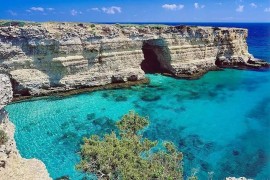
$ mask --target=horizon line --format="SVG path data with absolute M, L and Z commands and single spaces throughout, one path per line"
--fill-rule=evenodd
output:
M 167 21 L 148 21 L 150 22 L 146 21 L 107 21 L 109 22 L 103 21 L 105 22 L 99 21 L 101 22 L 95 21 L 61 21 L 38 21 L 24 20 L 0 19 L 0 21 L 13 21 L 30 22 L 40 23 L 53 22 L 71 23 L 94 23 L 98 24 L 107 23 L 113 24 L 118 23 L 122 24 L 123 23 L 129 23 L 133 24 L 138 23 L 151 23 L 149 24 L 156 23 L 244 23 L 251 24 L 260 23 L 269 24 L 270 22 L 243 22 L 233 22 L 225 21 L 227 22 L 213 21 L 204 21 L 200 22 L 196 21 L 171 21 L 173 22 Z

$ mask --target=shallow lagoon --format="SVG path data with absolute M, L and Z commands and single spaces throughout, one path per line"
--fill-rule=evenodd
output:
M 132 109 L 143 115 L 149 116 L 151 124 L 145 131 L 145 135 L 151 139 L 170 140 L 174 142 L 184 154 L 185 175 L 190 175 L 192 167 L 198 169 L 198 176 L 205 180 L 209 172 L 214 172 L 214 179 L 219 179 L 229 176 L 245 176 L 250 178 L 263 179 L 270 177 L 270 165 L 269 161 L 270 149 L 270 72 L 241 71 L 237 70 L 226 70 L 217 72 L 210 72 L 198 80 L 181 80 L 159 75 L 148 75 L 151 81 L 150 85 L 136 86 L 129 89 L 99 91 L 62 98 L 54 97 L 12 104 L 7 106 L 11 121 L 17 126 L 15 136 L 18 148 L 24 158 L 40 158 L 46 165 L 53 178 L 67 175 L 74 179 L 81 179 L 80 174 L 74 170 L 74 166 L 79 160 L 77 153 L 83 136 L 88 136 L 95 133 L 101 134 L 110 131 L 115 128 L 113 122 Z

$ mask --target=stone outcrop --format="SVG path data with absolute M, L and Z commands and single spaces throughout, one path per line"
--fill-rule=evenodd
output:
M 7 26 L 0 27 L 0 71 L 10 74 L 11 79 L 15 96 L 19 96 L 23 95 L 30 96 L 47 94 L 53 91 L 65 91 L 82 88 L 106 85 L 106 84 L 141 80 L 145 78 L 145 72 L 159 72 L 169 74 L 176 77 L 193 78 L 197 77 L 208 71 L 221 67 L 227 63 L 226 68 L 231 65 L 236 66 L 235 60 L 241 60 L 241 65 L 247 65 L 254 67 L 248 60 L 252 61 L 253 57 L 248 51 L 246 40 L 248 33 L 246 29 L 232 28 L 194 27 L 183 26 L 169 27 L 171 26 L 123 25 L 110 25 L 71 23 L 23 23 L 23 25 L 18 23 L 11 23 Z M 255 64 L 259 68 L 262 66 Z
M 14 134 L 15 128 L 13 124 L 9 121 L 7 112 L 3 108 L 7 103 L 11 101 L 12 97 L 12 90 L 10 81 L 8 76 L 0 73 L 0 130 L 3 130 L 7 135 L 8 139 L 6 143 L 0 145 L 0 179 L 5 180 L 30 179 L 28 180 L 44 180 L 51 179 L 48 173 L 44 164 L 40 161 L 36 159 L 26 159 L 22 158 L 18 151 L 16 147 L 16 143 L 14 139 Z
M 3 74 L 0 74 L 0 110 L 11 101 L 13 96 L 12 92 L 12 88 L 10 80 L 8 76 Z

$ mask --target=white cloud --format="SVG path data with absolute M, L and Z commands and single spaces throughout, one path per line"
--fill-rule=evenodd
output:
M 224 4 L 221 2 L 217 3 L 216 4 L 221 6 L 222 5 Z
M 100 11 L 100 9 L 98 8 L 92 8 L 89 10 L 96 11 Z
M 44 15 L 46 11 L 48 12 L 49 11 L 53 11 L 56 9 L 51 7 L 50 8 L 38 7 L 32 7 L 28 9 L 25 11 L 30 13 L 33 12 L 43 12 Z
M 70 11 L 70 12 L 72 16 L 76 16 L 78 13 L 78 11 L 77 11 L 73 9 L 73 10 Z
M 184 7 L 184 5 L 180 4 L 179 5 L 173 4 L 166 4 L 162 5 L 162 8 L 169 10 L 183 9 Z
M 121 7 L 113 6 L 109 7 L 104 7 L 101 9 L 104 13 L 111 14 L 121 13 Z
M 71 15 L 73 16 L 77 16 L 78 14 L 82 14 L 82 12 L 80 11 L 78 11 L 74 9 L 73 8 L 70 12 Z
M 244 5 L 239 5 L 236 9 L 237 12 L 243 12 L 244 10 Z
M 8 10 L 8 13 L 13 16 L 17 16 L 17 13 L 11 10 Z
M 200 5 L 200 4 L 196 2 L 197 3 L 194 3 L 195 10 L 196 9 L 202 9 L 206 6 L 204 5 Z
M 257 8 L 257 5 L 254 3 L 250 3 L 250 6 L 254 8 Z
M 270 6 L 269 8 L 265 8 L 264 11 L 265 12 L 270 12 Z
M 31 7 L 30 10 L 35 11 L 37 11 L 44 12 L 44 8 L 42 7 Z

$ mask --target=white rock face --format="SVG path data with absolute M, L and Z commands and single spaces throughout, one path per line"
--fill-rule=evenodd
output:
M 166 26 L 135 26 L 82 24 L 68 23 L 49 23 L 35 24 L 26 24 L 22 27 L 15 26 L 5 27 L 0 27 L 0 72 L 3 71 L 11 75 L 15 95 L 36 95 L 45 94 L 53 90 L 57 89 L 61 91 L 85 87 L 98 86 L 113 83 L 117 81 L 125 82 L 131 80 L 140 80 L 145 78 L 141 65 L 143 61 L 146 66 L 156 66 L 169 72 L 173 75 L 181 77 L 197 76 L 216 67 L 215 62 L 218 57 L 240 57 L 246 61 L 250 55 L 248 52 L 246 40 L 247 34 L 247 29 L 231 28 L 195 27 L 181 26 L 174 27 Z M 146 44 L 151 48 L 157 59 L 155 63 L 148 62 L 147 54 L 142 51 Z
M 3 74 L 0 74 L 0 110 L 7 104 L 12 100 L 13 95 L 12 88 L 10 80 L 8 76 Z

